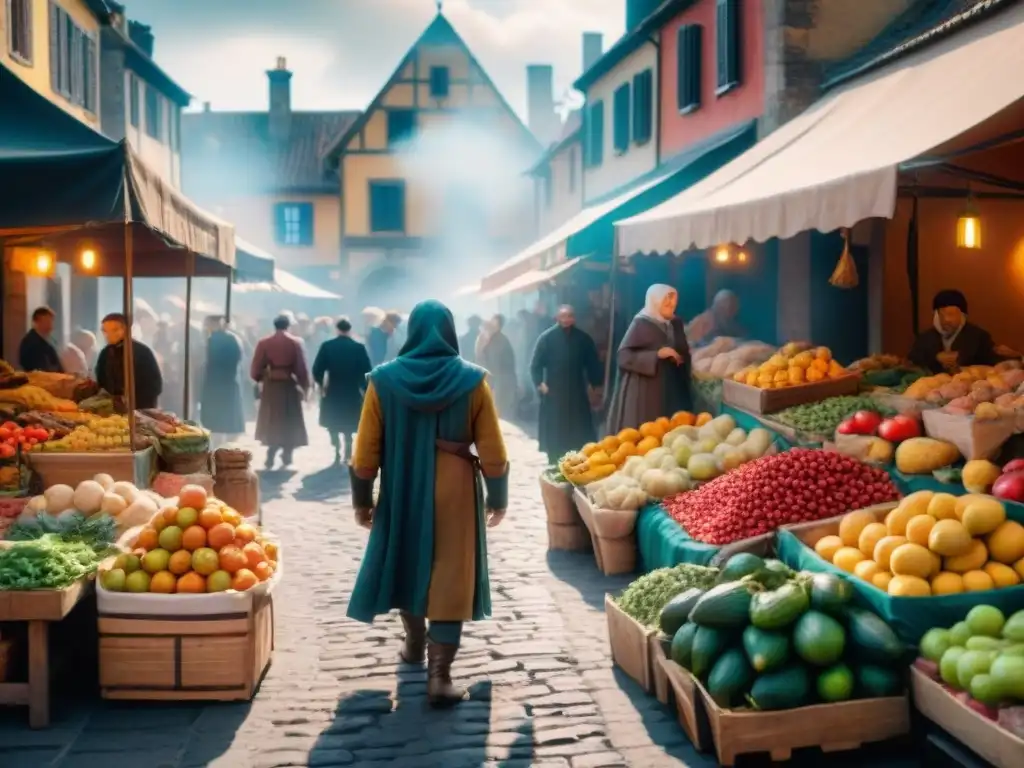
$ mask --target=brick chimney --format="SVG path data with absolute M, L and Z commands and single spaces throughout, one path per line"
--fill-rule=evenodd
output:
M 527 67 L 528 127 L 544 146 L 556 139 L 559 128 L 559 122 L 555 109 L 553 83 L 553 66 L 534 64 Z
M 603 56 L 603 34 L 599 32 L 584 32 L 582 36 L 582 72 L 586 72 Z
M 272 139 L 279 141 L 285 141 L 289 138 L 291 122 L 290 85 L 292 74 L 287 68 L 285 57 L 277 57 L 275 69 L 267 71 L 269 83 L 269 132 Z

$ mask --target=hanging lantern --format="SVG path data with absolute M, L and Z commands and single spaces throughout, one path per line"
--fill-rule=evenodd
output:
M 957 221 L 957 247 L 974 250 L 981 249 L 981 222 L 971 196 L 969 195 L 964 209 Z
M 716 250 L 715 261 L 720 264 L 725 264 L 729 262 L 730 258 L 730 251 L 728 245 L 722 245 Z
M 79 255 L 79 265 L 84 271 L 91 272 L 96 268 L 97 260 L 96 250 L 92 247 L 87 245 L 81 251 Z
M 859 277 L 854 260 L 850 252 L 850 230 L 845 227 L 842 231 L 844 242 L 844 246 L 838 262 L 829 280 L 832 286 L 843 289 L 853 289 L 859 285 Z

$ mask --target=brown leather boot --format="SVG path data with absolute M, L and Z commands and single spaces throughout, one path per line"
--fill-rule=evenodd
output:
M 403 648 L 400 654 L 401 659 L 408 664 L 423 664 L 425 657 L 426 635 L 426 618 L 413 616 L 405 611 L 401 611 L 400 615 L 405 631 L 405 636 Z
M 437 643 L 428 639 L 427 649 L 428 653 L 428 671 L 427 694 L 429 706 L 436 708 L 442 708 L 454 706 L 464 699 L 466 695 L 466 690 L 453 685 L 451 677 L 451 666 L 458 651 L 458 646 Z

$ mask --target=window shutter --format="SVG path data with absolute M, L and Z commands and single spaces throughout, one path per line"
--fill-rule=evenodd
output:
M 285 213 L 288 205 L 281 203 L 274 205 L 274 217 L 275 241 L 280 244 L 285 242 L 286 238 L 286 218 Z
M 49 57 L 51 89 L 55 92 L 60 92 L 60 38 L 59 34 L 60 28 L 60 21 L 59 10 L 54 1 L 50 0 L 48 11 L 49 25 Z
M 602 165 L 603 159 L 604 133 L 604 106 L 603 101 L 598 101 L 591 106 L 588 111 L 589 115 L 590 159 L 590 165 L 594 167 Z
M 309 246 L 313 244 L 314 238 L 314 209 L 312 203 L 305 203 L 299 206 L 300 214 L 300 225 L 299 240 L 302 245 Z
M 699 108 L 701 101 L 702 28 L 698 25 L 684 25 L 679 28 L 677 35 L 677 102 L 679 111 L 685 113 Z
M 450 79 L 448 67 L 442 66 L 435 66 L 430 68 L 430 91 L 432 97 L 440 99 L 447 98 L 449 94 Z
M 716 33 L 717 88 L 719 92 L 726 90 L 740 83 L 741 58 L 740 0 L 717 0 Z
M 628 150 L 630 139 L 630 84 L 627 82 L 617 88 L 614 93 L 613 138 L 614 146 L 617 152 L 622 153 Z
M 84 40 L 84 54 L 85 58 L 84 69 L 84 107 L 90 112 L 97 113 L 97 93 L 98 89 L 97 76 L 97 48 L 95 40 L 87 35 Z
M 652 137 L 653 109 L 653 71 L 649 69 L 635 75 L 633 83 L 633 139 L 635 143 L 640 144 L 646 143 Z

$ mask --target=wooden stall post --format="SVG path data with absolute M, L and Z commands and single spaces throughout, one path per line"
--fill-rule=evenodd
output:
M 191 375 L 191 319 L 192 297 L 192 286 L 195 263 L 195 254 L 190 251 L 187 258 L 185 313 L 184 327 L 185 331 L 184 346 L 184 384 L 183 391 L 184 397 L 182 417 L 187 421 L 190 417 Z
M 136 442 L 136 424 L 135 411 L 136 401 L 134 367 L 133 335 L 132 335 L 134 311 L 133 284 L 133 234 L 128 196 L 126 195 L 126 204 L 124 231 L 125 271 L 123 283 L 123 305 L 126 322 L 124 346 L 124 394 L 127 410 L 130 450 L 134 451 Z

